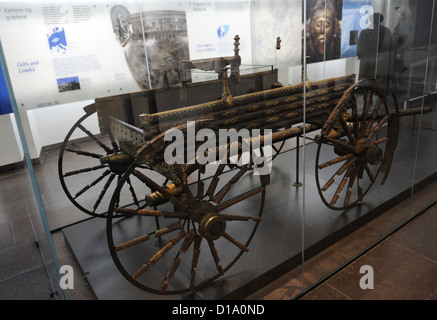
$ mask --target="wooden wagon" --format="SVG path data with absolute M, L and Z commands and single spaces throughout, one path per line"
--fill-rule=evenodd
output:
M 120 273 L 135 286 L 152 293 L 177 294 L 200 289 L 224 274 L 246 252 L 261 220 L 267 190 L 271 178 L 266 166 L 271 165 L 286 140 L 317 131 L 316 182 L 322 201 L 331 209 L 345 210 L 360 202 L 381 174 L 383 184 L 388 175 L 397 143 L 400 116 L 421 113 L 419 109 L 399 110 L 395 98 L 376 80 L 364 80 L 356 83 L 353 75 L 283 87 L 278 85 L 275 70 L 250 75 L 248 82 L 259 87 L 243 86 L 246 93 L 231 94 L 237 87 L 232 85 L 236 73 L 231 71 L 231 82 L 225 67 L 220 78 L 212 86 L 220 85 L 220 97 L 202 96 L 208 100 L 177 108 L 172 106 L 162 111 L 156 110 L 156 100 L 159 93 L 180 95 L 180 86 L 173 92 L 168 88 L 99 99 L 92 105 L 85 107 L 86 114 L 73 127 L 64 141 L 59 159 L 59 173 L 64 190 L 77 207 L 88 214 L 106 218 L 109 251 Z M 81 144 L 76 144 L 72 138 L 76 130 L 86 133 L 103 153 L 98 153 Z M 220 139 L 220 133 L 232 131 L 237 133 L 255 129 L 261 134 L 241 137 L 234 141 Z M 94 113 L 98 115 L 101 134 L 92 134 L 86 127 L 86 119 Z M 70 170 L 65 169 L 66 156 L 78 157 L 77 168 Z M 182 161 L 169 161 L 173 154 L 179 145 L 184 151 Z M 123 225 L 126 221 L 135 230 L 136 236 L 126 236 Z M 336 155 L 329 159 L 323 158 L 325 147 Z M 86 174 L 90 183 L 77 182 Z M 328 172 L 329 179 L 319 179 L 321 173 Z M 179 135 L 183 142 L 177 146 L 174 138 Z M 242 83 L 244 76 L 239 77 L 235 83 Z M 245 149 L 246 145 L 258 147 Z M 205 147 L 207 138 L 211 144 Z

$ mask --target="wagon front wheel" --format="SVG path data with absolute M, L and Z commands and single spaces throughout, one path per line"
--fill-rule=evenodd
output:
M 118 208 L 116 202 L 118 189 L 114 194 L 107 217 L 107 234 L 109 249 L 115 264 L 123 276 L 135 286 L 145 291 L 157 294 L 180 294 L 200 289 L 210 284 L 232 267 L 239 258 L 246 252 L 261 219 L 268 176 L 255 176 L 248 166 L 238 167 L 228 163 L 224 164 L 195 165 L 175 164 L 172 169 L 178 180 L 146 197 L 150 207 L 141 210 Z M 111 218 L 120 211 L 133 217 L 115 221 Z M 132 167 L 123 177 L 117 189 L 121 188 L 133 171 Z

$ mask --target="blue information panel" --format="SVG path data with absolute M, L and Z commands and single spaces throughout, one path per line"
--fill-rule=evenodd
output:
M 0 65 L 0 115 L 12 113 L 13 112 L 11 104 L 7 87 L 6 82 L 4 77 L 3 68 L 1 64 Z

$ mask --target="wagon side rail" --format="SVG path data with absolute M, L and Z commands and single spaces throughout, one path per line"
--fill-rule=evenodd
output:
M 303 93 L 303 84 L 293 86 L 276 88 L 234 97 L 229 93 L 229 82 L 226 74 L 224 74 L 222 99 L 197 105 L 154 114 L 140 114 L 141 126 L 145 135 L 149 139 L 160 133 L 164 132 L 174 126 L 182 125 L 190 121 L 213 119 L 212 126 L 216 128 L 234 128 L 238 130 L 244 128 L 267 128 L 275 130 L 293 125 L 302 122 L 305 105 L 306 115 L 314 118 L 328 116 L 330 112 L 338 102 L 344 91 L 355 81 L 355 74 L 335 79 L 330 79 L 312 83 L 313 90 L 309 91 L 304 100 Z

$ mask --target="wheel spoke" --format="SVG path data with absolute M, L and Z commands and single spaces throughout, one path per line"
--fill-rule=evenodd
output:
M 246 252 L 250 251 L 249 250 L 249 248 L 244 245 L 227 233 L 225 231 L 223 234 L 223 237 L 242 250 Z
M 363 179 L 363 177 L 364 169 L 362 165 L 359 165 L 358 168 L 358 175 L 359 179 Z
M 65 151 L 71 152 L 76 154 L 85 156 L 94 158 L 99 159 L 103 156 L 102 155 L 94 153 L 81 150 L 77 150 L 66 148 Z
M 187 235 L 180 249 L 180 252 L 185 253 L 186 253 L 191 245 L 194 241 L 196 237 L 196 233 L 192 228 Z
M 375 126 L 373 130 L 368 137 L 369 141 L 372 139 L 375 134 L 376 133 L 377 133 L 384 124 L 389 120 L 390 116 L 391 115 L 387 115 L 378 123 L 379 124 Z
M 366 130 L 367 126 L 366 124 L 367 122 L 368 111 L 371 103 L 370 103 L 373 93 L 371 90 L 368 90 L 365 99 L 364 106 L 362 114 L 361 125 L 360 127 L 361 131 L 361 137 L 364 137 L 365 135 Z
M 104 172 L 96 179 L 91 183 L 83 188 L 75 194 L 74 199 L 78 198 L 81 195 L 92 187 L 94 186 L 102 180 L 108 175 L 112 172 L 109 170 L 107 170 Z
M 322 191 L 326 191 L 335 181 L 334 177 L 333 177 L 322 187 Z M 334 175 L 335 177 L 335 174 Z
M 344 208 L 345 207 L 349 206 L 350 200 L 352 194 L 351 190 L 347 190 L 346 196 L 344 202 L 343 206 L 344 204 Z
M 249 219 L 255 221 L 261 221 L 262 218 L 257 216 L 249 216 L 239 215 L 223 214 L 218 215 L 221 217 L 226 221 L 248 221 Z
M 372 183 L 376 182 L 375 181 L 375 178 L 373 174 L 367 164 L 364 167 Z
M 155 235 L 156 237 L 160 237 L 161 236 L 172 232 L 178 230 L 182 229 L 182 224 L 179 222 L 173 224 L 160 229 L 155 231 Z
M 349 126 L 343 118 L 344 117 L 340 117 L 339 119 L 340 123 L 348 138 L 351 143 L 356 143 L 356 139 L 355 138 L 352 134 L 350 130 Z
M 98 139 L 96 138 L 94 134 L 93 134 L 85 128 L 82 124 L 78 124 L 78 128 L 79 128 L 85 133 L 94 141 L 103 149 L 104 149 L 108 154 L 113 152 L 114 151 L 109 148 Z
M 63 177 L 66 177 L 83 173 L 94 171 L 104 168 L 105 168 L 108 166 L 105 164 L 97 166 L 81 169 L 67 172 L 63 174 Z
M 199 235 L 198 234 L 194 241 L 193 255 L 192 259 L 191 268 L 190 279 L 189 288 L 192 289 L 195 287 L 196 269 L 197 267 L 200 254 L 200 248 L 203 238 Z
M 192 229 L 191 229 L 185 238 L 185 239 L 180 248 L 175 258 L 164 279 L 161 284 L 159 291 L 161 293 L 165 292 L 168 286 L 168 280 L 172 278 L 177 270 L 182 260 L 179 256 L 180 256 L 181 253 L 186 253 L 191 245 L 194 241 L 196 237 L 196 232 Z
M 218 211 L 222 211 L 227 208 L 255 195 L 265 190 L 265 186 L 263 186 L 254 189 L 235 197 L 228 200 L 222 203 L 217 205 L 216 208 Z
M 374 111 L 373 109 L 372 117 L 369 122 L 366 129 L 365 134 L 365 135 L 367 138 L 371 130 L 379 112 L 379 110 L 382 105 L 382 100 L 383 99 L 379 98 L 376 105 Z
M 358 159 L 354 156 L 353 158 L 349 159 L 344 163 L 342 167 L 339 168 L 322 188 L 322 191 L 326 191 L 335 181 L 335 176 L 339 176 L 343 174 L 347 169 L 349 174 L 350 171 L 349 170 L 357 160 Z
M 176 235 L 160 250 L 145 264 L 141 267 L 132 275 L 132 279 L 136 279 L 149 269 L 149 267 L 153 265 L 160 259 L 169 251 L 184 237 L 185 237 L 186 233 L 184 230 Z
M 161 284 L 159 291 L 160 293 L 164 293 L 166 290 L 168 286 L 168 282 L 167 280 L 172 278 L 174 275 L 181 262 L 181 258 L 179 257 L 174 260 L 172 265 L 169 270 Z
M 353 157 L 354 155 L 352 153 L 333 159 L 318 166 L 319 169 L 322 169 L 327 167 L 338 163 L 349 159 Z
M 131 182 L 130 177 L 129 179 L 128 177 L 127 182 L 129 186 L 129 189 L 132 196 L 132 198 L 135 204 L 139 209 L 140 205 L 137 198 L 136 194 Z
M 197 194 L 196 198 L 199 200 L 202 200 L 204 197 L 204 182 L 200 180 L 198 180 L 197 189 Z
M 144 242 L 150 239 L 150 235 L 146 234 L 141 236 L 125 242 L 121 244 L 119 244 L 116 248 L 115 246 L 115 251 L 119 251 L 132 247 L 136 245 Z
M 358 189 L 358 200 L 361 201 L 363 197 L 363 191 L 361 187 L 359 185 L 359 180 L 357 181 Z
M 115 203 L 116 207 L 120 207 L 120 195 L 118 195 L 117 198 L 116 205 Z M 117 181 L 116 185 L 118 185 L 119 181 L 120 183 L 121 177 L 119 174 L 117 177 Z
M 336 191 L 336 192 L 333 197 L 331 201 L 331 204 L 334 205 L 337 201 L 340 195 L 340 194 L 349 178 L 347 177 L 347 173 L 344 178 L 342 180 Z
M 349 159 L 343 164 L 343 165 L 336 173 L 337 175 L 341 175 L 342 174 L 348 169 L 357 161 L 357 157 L 353 157 Z
M 225 154 L 219 163 L 218 167 L 211 181 L 207 191 L 206 194 L 210 198 L 208 199 L 213 200 L 214 198 L 215 190 L 217 186 L 220 179 L 219 177 L 223 172 L 226 166 L 226 165 L 230 165 L 229 160 L 230 149 L 228 147 Z
M 359 123 L 360 125 L 358 110 L 357 100 L 357 96 L 356 92 L 353 92 L 352 95 L 353 96 L 351 100 L 353 120 L 354 124 L 354 135 L 357 140 L 361 137 L 360 134 Z
M 197 182 L 197 192 L 196 199 L 198 200 L 202 200 L 204 196 L 204 183 L 202 180 L 201 175 L 205 173 L 205 165 L 201 165 L 198 169 Z
M 95 203 L 93 207 L 93 213 L 95 212 L 100 203 L 107 191 L 109 187 L 116 175 L 113 172 L 109 177 L 98 198 Z
M 382 144 L 380 143 L 386 142 L 390 140 L 389 137 L 385 137 L 383 138 L 382 138 L 373 142 L 375 145 Z
M 248 168 L 246 167 L 244 168 L 239 170 L 229 181 L 216 195 L 213 199 L 213 200 L 215 203 L 219 203 L 223 200 L 224 196 L 228 193 L 232 186 L 247 172 Z
M 220 261 L 216 248 L 213 241 L 211 240 L 206 239 L 210 249 L 210 251 L 214 260 L 216 267 L 216 268 L 220 275 L 221 275 L 224 273 L 223 269 L 219 263 Z
M 210 200 L 214 200 L 214 196 L 215 190 L 220 179 L 219 177 L 223 172 L 226 166 L 226 164 L 220 163 L 212 179 L 207 191 L 207 195 L 208 195 Z
M 350 176 L 348 188 L 351 189 L 352 189 L 356 179 L 358 172 L 357 168 L 355 167 L 354 167 L 351 172 L 351 176 Z

